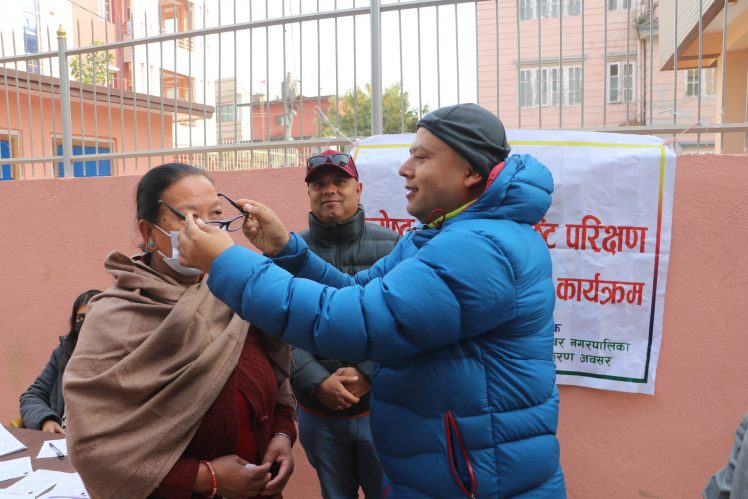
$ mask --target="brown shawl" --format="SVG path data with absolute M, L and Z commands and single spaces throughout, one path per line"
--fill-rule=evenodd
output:
M 67 416 L 67 438 L 71 461 L 81 476 L 92 498 L 116 498 L 131 499 L 146 496 L 155 489 L 179 458 L 194 435 L 200 422 L 236 366 L 249 326 L 209 292 L 207 284 L 201 283 L 186 288 L 149 267 L 138 257 L 131 258 L 114 251 L 106 259 L 105 268 L 114 278 L 114 285 L 93 300 L 74 353 L 65 371 L 63 385 Z M 279 383 L 278 404 L 293 405 L 288 379 L 289 351 L 286 345 L 267 337 L 267 352 L 274 366 Z

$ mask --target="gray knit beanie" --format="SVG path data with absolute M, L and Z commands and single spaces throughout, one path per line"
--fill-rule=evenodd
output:
M 440 108 L 424 116 L 417 124 L 416 128 L 424 127 L 466 159 L 475 170 L 482 174 L 485 179 L 493 168 L 508 156 L 511 149 L 507 142 L 504 126 L 497 116 L 491 112 L 475 104 L 469 103 L 454 105 Z

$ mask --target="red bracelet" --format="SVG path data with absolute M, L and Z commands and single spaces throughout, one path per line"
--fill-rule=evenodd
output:
M 204 495 L 209 499 L 214 498 L 217 492 L 217 477 L 215 471 L 207 460 L 201 460 L 199 464 L 204 464 L 207 468 L 211 476 L 211 489 L 210 493 Z

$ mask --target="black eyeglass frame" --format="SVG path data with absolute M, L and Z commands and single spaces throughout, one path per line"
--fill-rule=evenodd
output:
M 228 232 L 234 232 L 240 230 L 244 224 L 244 222 L 234 229 L 230 227 L 233 222 L 242 218 L 246 219 L 248 216 L 248 212 L 227 196 L 218 192 L 218 196 L 225 198 L 231 205 L 241 212 L 241 214 L 226 220 L 212 220 L 204 221 L 205 224 L 214 225 Z M 162 204 L 168 208 L 174 215 L 182 221 L 186 221 L 186 216 L 168 203 L 160 199 L 157 204 Z
M 307 161 L 307 169 L 310 170 L 326 165 L 335 166 L 347 166 L 351 160 L 350 154 L 341 152 L 337 153 L 328 155 L 319 155 L 311 156 Z M 336 161 L 333 159 L 337 156 L 343 156 L 345 159 L 345 161 Z M 314 160 L 322 160 L 321 162 Z

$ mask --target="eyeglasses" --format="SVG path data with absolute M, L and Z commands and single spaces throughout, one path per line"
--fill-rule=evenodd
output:
M 205 224 L 214 225 L 223 230 L 230 232 L 238 231 L 242 228 L 244 221 L 248 216 L 248 213 L 239 205 L 228 197 L 218 192 L 218 196 L 225 198 L 231 205 L 241 212 L 241 214 L 226 220 L 209 220 L 204 222 Z M 170 211 L 182 221 L 186 221 L 186 216 L 178 210 L 163 200 L 159 200 L 157 204 L 162 204 L 167 207 Z
M 335 153 L 337 154 L 325 155 L 317 155 L 310 157 L 307 161 L 307 169 L 310 170 L 323 165 L 333 165 L 344 166 L 348 165 L 351 158 L 349 154 L 345 153 Z

